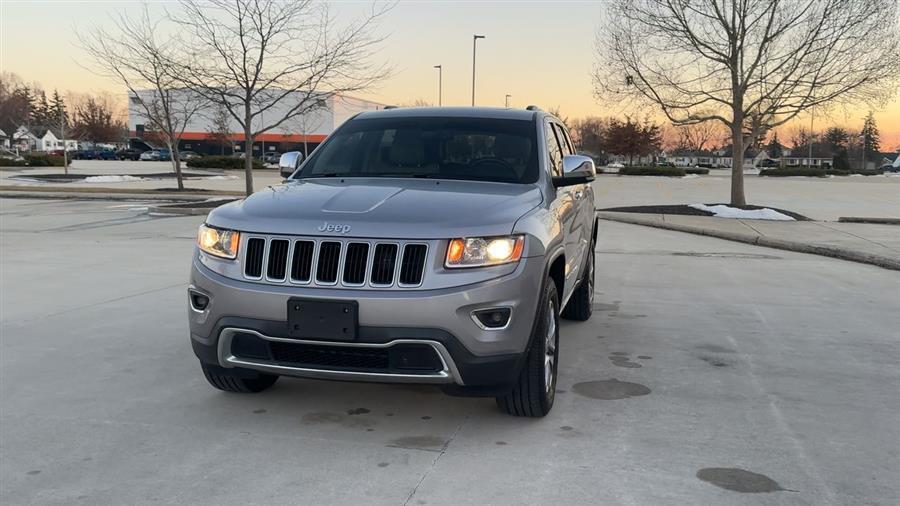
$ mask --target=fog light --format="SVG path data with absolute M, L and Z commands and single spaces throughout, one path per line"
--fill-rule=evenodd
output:
M 472 314 L 474 320 L 482 329 L 503 329 L 508 325 L 511 315 L 511 308 L 490 308 L 474 311 Z
M 189 297 L 190 303 L 192 307 L 195 311 L 204 311 L 208 307 L 209 301 L 209 297 L 202 293 L 193 290 L 189 290 Z

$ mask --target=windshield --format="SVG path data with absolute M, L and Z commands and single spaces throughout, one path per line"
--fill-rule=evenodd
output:
M 401 118 L 352 120 L 337 131 L 310 158 L 295 178 L 322 177 L 411 177 L 473 180 L 518 183 L 532 183 L 537 181 L 538 165 L 534 122 L 527 120 L 440 117 L 436 118 Z

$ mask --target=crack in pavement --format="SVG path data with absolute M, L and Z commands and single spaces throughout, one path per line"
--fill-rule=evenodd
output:
M 438 454 L 434 459 L 429 467 L 427 468 L 411 491 L 404 503 L 404 506 L 408 505 L 423 482 L 436 466 L 437 463 L 444 454 L 449 446 L 457 436 L 461 429 L 468 419 L 468 414 L 467 416 L 462 420 L 448 440 L 443 446 Z

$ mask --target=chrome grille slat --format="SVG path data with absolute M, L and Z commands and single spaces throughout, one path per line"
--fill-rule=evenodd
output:
M 316 272 L 316 279 L 317 283 L 330 285 L 331 284 L 336 284 L 338 276 L 342 251 L 342 243 L 337 241 L 321 241 L 318 256 L 318 264 Z
M 423 244 L 406 244 L 403 250 L 403 256 L 400 264 L 398 285 L 403 286 L 418 286 L 422 281 L 424 266 L 426 260 L 427 250 L 427 246 Z
M 407 289 L 420 286 L 423 282 L 430 249 L 429 244 L 423 241 L 381 240 L 323 237 L 267 235 L 246 233 L 239 256 L 244 279 L 258 283 L 307 285 L 311 287 L 337 287 L 375 289 Z
M 269 243 L 269 250 L 266 265 L 267 265 L 266 274 L 267 279 L 271 281 L 282 281 L 286 278 L 289 251 L 290 247 L 290 242 L 285 239 L 272 239 Z
M 295 240 L 291 260 L 291 281 L 303 283 L 308 283 L 311 279 L 313 261 L 315 250 L 315 242 L 307 240 Z

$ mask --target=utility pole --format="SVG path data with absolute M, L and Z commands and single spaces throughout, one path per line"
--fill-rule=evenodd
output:
M 60 106 L 60 134 L 62 138 L 63 147 L 64 167 L 64 173 L 68 175 L 68 168 L 67 147 L 65 131 L 65 125 L 66 121 L 62 106 Z
M 813 141 L 814 111 L 811 110 L 810 129 L 809 141 L 808 166 L 811 167 L 812 165 Z
M 472 97 L 471 104 L 474 108 L 475 104 L 475 87 L 476 79 L 475 81 L 476 69 L 476 52 L 477 40 L 487 38 L 482 35 L 473 35 L 473 48 L 472 71 Z
M 442 65 L 435 65 L 434 68 L 438 70 L 438 105 L 442 107 Z
M 506 94 L 505 97 L 505 108 L 509 109 L 509 100 L 511 97 L 511 95 L 510 94 Z

